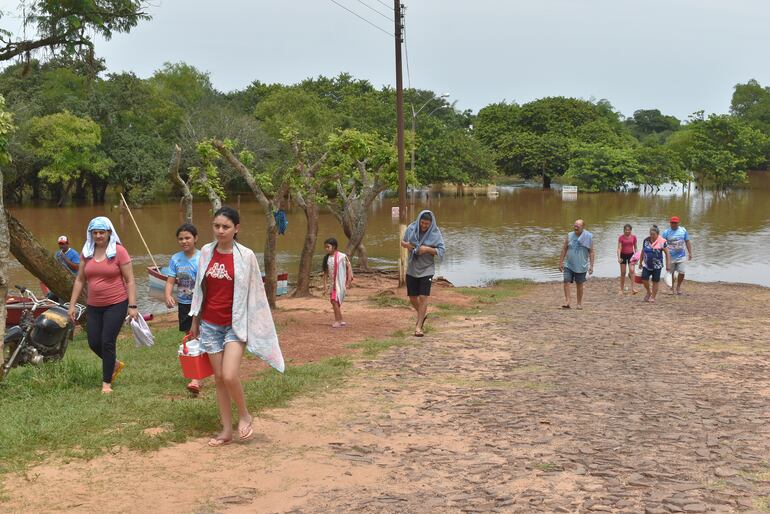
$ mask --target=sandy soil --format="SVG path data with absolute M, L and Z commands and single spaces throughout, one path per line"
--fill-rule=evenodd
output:
M 767 510 L 770 491 L 770 348 L 768 342 L 770 289 L 724 284 L 690 284 L 684 297 L 661 296 L 657 305 L 642 304 L 640 297 L 618 296 L 611 281 L 591 281 L 583 311 L 560 309 L 560 284 L 532 285 L 524 296 L 506 301 L 471 319 L 431 318 L 432 333 L 409 346 L 392 349 L 374 361 L 362 361 L 344 387 L 318 396 L 298 399 L 288 408 L 262 413 L 255 425 L 261 437 L 248 443 L 210 450 L 203 438 L 148 454 L 122 451 L 86 462 L 48 463 L 6 478 L 5 491 L 10 500 L 2 509 L 14 512 L 426 512 L 723 512 Z M 409 328 L 408 310 L 379 310 L 391 331 Z

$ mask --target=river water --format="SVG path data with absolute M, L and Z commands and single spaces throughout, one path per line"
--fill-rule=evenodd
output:
M 689 267 L 688 278 L 703 281 L 745 282 L 770 286 L 770 173 L 752 173 L 747 188 L 723 194 L 667 188 L 657 193 L 605 193 L 564 196 L 559 192 L 523 187 L 501 187 L 499 197 L 493 198 L 484 195 L 459 197 L 415 192 L 409 199 L 410 218 L 424 208 L 435 212 L 447 244 L 447 255 L 437 272 L 457 285 L 474 285 L 497 279 L 524 278 L 539 281 L 555 280 L 560 277 L 557 267 L 561 242 L 577 217 L 585 219 L 587 228 L 593 233 L 596 252 L 595 276 L 612 277 L 619 273 L 614 251 L 624 223 L 631 223 L 640 242 L 654 222 L 664 229 L 670 216 L 678 215 L 690 233 L 695 257 Z M 56 240 L 59 235 L 67 234 L 77 250 L 82 247 L 88 220 L 97 215 L 108 215 L 133 258 L 140 302 L 144 311 L 163 311 L 166 307 L 148 296 L 146 268 L 152 263 L 129 217 L 114 206 L 50 207 L 10 207 L 11 212 L 47 246 L 53 251 L 57 249 Z M 134 208 L 133 213 L 156 262 L 163 267 L 176 250 L 175 231 L 182 218 L 178 202 Z M 374 204 L 366 239 L 371 266 L 395 266 L 398 254 L 397 221 L 392 218 L 391 206 L 397 205 L 397 198 L 386 197 Z M 298 208 L 288 213 L 289 227 L 286 235 L 279 237 L 279 268 L 290 273 L 290 282 L 294 281 L 304 234 L 304 216 Z M 240 194 L 240 205 L 242 220 L 240 240 L 261 255 L 264 239 L 264 221 L 258 205 L 252 195 Z M 316 265 L 319 270 L 323 239 L 336 236 L 344 250 L 344 236 L 332 214 L 321 215 Z M 201 233 L 200 244 L 211 240 L 209 204 L 195 203 L 194 219 Z M 34 285 L 38 282 L 14 260 L 10 265 L 11 284 Z

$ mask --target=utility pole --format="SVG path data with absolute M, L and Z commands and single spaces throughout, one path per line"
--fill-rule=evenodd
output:
M 401 248 L 400 244 L 406 231 L 407 223 L 406 180 L 405 165 L 403 91 L 402 62 L 402 54 L 403 6 L 399 0 L 394 0 L 395 40 L 396 86 L 397 139 L 399 190 L 399 246 L 400 250 L 399 269 L 399 287 L 405 286 L 406 269 L 408 256 L 406 249 Z

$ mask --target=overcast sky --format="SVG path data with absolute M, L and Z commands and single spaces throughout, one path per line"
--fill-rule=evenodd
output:
M 727 112 L 734 84 L 754 78 L 770 86 L 768 58 L 770 47 L 770 2 L 763 0 L 407 0 L 407 39 L 412 86 L 450 93 L 460 108 L 478 109 L 491 102 L 504 100 L 522 103 L 544 96 L 559 95 L 608 100 L 626 116 L 641 108 L 657 108 L 684 119 L 694 111 Z M 224 91 L 242 88 L 254 81 L 292 83 L 318 74 L 335 75 L 344 70 L 379 85 L 394 83 L 393 39 L 328 0 L 157 0 L 150 10 L 153 20 L 96 47 L 111 71 L 130 70 L 145 78 L 164 63 L 184 61 L 210 73 L 215 87 Z M 392 23 L 363 4 L 385 11 L 391 0 L 336 0 L 392 33 Z M 17 5 L 19 0 L 0 0 L 3 9 Z

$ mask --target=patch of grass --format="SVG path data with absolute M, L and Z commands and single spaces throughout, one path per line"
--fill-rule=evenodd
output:
M 399 297 L 394 294 L 381 293 L 370 297 L 369 300 L 374 306 L 381 308 L 410 308 L 410 302 L 403 298 Z
M 558 464 L 550 462 L 535 462 L 530 465 L 534 468 L 545 472 L 558 471 L 562 471 L 563 467 Z
M 705 481 L 704 486 L 708 489 L 714 491 L 719 491 L 723 490 L 728 486 L 727 482 L 723 479 L 718 479 L 706 482 Z
M 502 280 L 491 283 L 484 287 L 464 287 L 456 288 L 456 291 L 462 294 L 476 298 L 481 304 L 492 304 L 497 303 L 506 299 L 519 297 L 526 289 L 531 282 L 524 280 Z
M 452 304 L 444 303 L 434 305 L 438 310 L 431 313 L 441 317 L 469 317 L 477 315 L 481 313 L 481 307 L 464 307 Z
M 743 472 L 740 474 L 746 478 L 756 481 L 763 482 L 770 482 L 770 466 L 765 465 L 765 466 L 756 471 L 748 472 Z
M 115 447 L 143 450 L 153 450 L 168 444 L 211 433 L 219 427 L 214 383 L 208 378 L 200 398 L 192 398 L 185 390 L 186 379 L 182 376 L 176 352 L 180 337 L 175 328 L 156 332 L 156 345 L 152 348 L 135 349 L 132 340 L 119 341 L 118 355 L 128 365 L 116 383 L 113 395 L 101 395 L 101 363 L 90 351 L 83 335 L 72 341 L 64 361 L 13 369 L 0 389 L 0 442 L 0 474 L 49 458 L 91 458 Z M 284 405 L 298 394 L 315 392 L 338 385 L 353 363 L 346 359 L 334 358 L 320 362 L 288 367 L 284 376 L 272 370 L 260 373 L 243 384 L 251 412 Z M 156 433 L 146 433 L 146 429 L 156 429 Z
M 754 504 L 756 509 L 761 512 L 770 512 L 770 495 L 766 495 L 755 499 Z
M 377 357 L 382 352 L 392 347 L 400 347 L 409 345 L 411 342 L 403 338 L 376 339 L 369 338 L 361 342 L 349 345 L 348 348 L 355 349 L 361 349 L 364 357 L 372 359 Z

